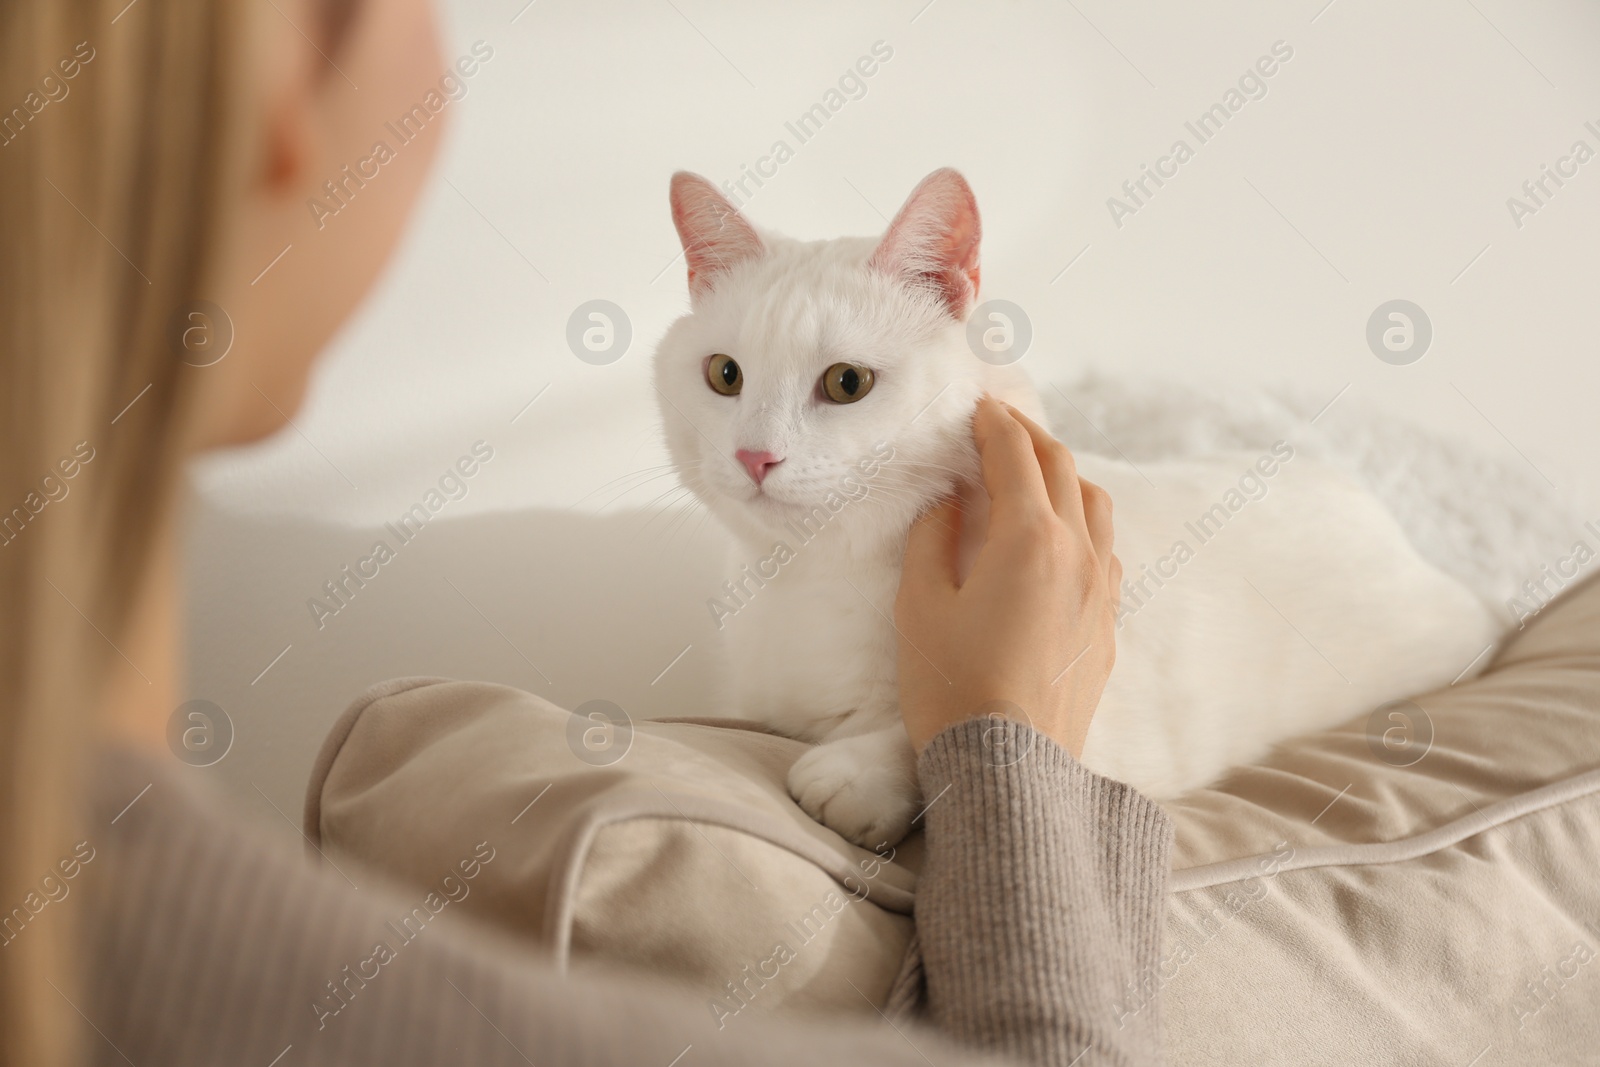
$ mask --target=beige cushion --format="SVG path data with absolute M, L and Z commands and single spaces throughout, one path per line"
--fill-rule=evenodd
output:
M 375 686 L 347 710 L 322 747 L 308 793 L 305 830 L 322 854 L 343 871 L 352 863 L 418 889 L 435 885 L 483 841 L 496 853 L 440 917 L 476 916 L 553 953 L 560 964 L 585 955 L 644 966 L 676 978 L 697 995 L 724 994 L 728 1012 L 790 1006 L 854 1010 L 885 1001 L 911 934 L 913 869 L 902 861 L 921 844 L 912 840 L 883 858 L 847 843 L 811 820 L 787 797 L 785 771 L 806 745 L 731 722 L 649 721 L 610 731 L 523 691 L 491 684 L 433 679 L 401 679 Z M 610 764 L 584 744 L 586 732 L 612 744 Z M 727 993 L 728 982 L 745 991 L 741 1000 Z
M 1593 873 L 1600 848 L 1600 583 L 1591 582 L 1550 608 L 1497 654 L 1484 676 L 1277 749 L 1269 758 L 1170 805 L 1178 830 L 1164 964 L 1127 991 L 1119 1009 L 1136 1012 L 1160 988 L 1173 1062 L 1334 1063 L 1354 1060 L 1467 1063 L 1487 1047 L 1499 1051 L 1487 1062 L 1568 1062 L 1600 1045 L 1600 890 Z M 697 994 L 716 1016 L 789 1008 L 863 1011 L 909 1002 L 905 965 L 919 839 L 880 859 L 811 822 L 786 796 L 785 771 L 806 746 L 729 720 L 663 720 L 610 729 L 507 686 L 405 678 L 373 688 L 348 710 L 325 744 L 309 789 L 305 830 L 334 864 L 358 864 L 417 887 L 430 887 L 485 840 L 497 851 L 449 914 L 475 917 L 569 961 L 586 956 L 649 967 Z
M 1384 750 L 1383 733 L 1405 725 L 1382 714 L 1282 745 L 1269 758 L 1171 806 L 1177 825 L 1173 887 L 1161 975 L 1169 1046 L 1176 1062 L 1333 1063 L 1367 1062 L 1488 1063 L 1568 1063 L 1600 1060 L 1600 654 L 1600 582 L 1591 581 L 1553 605 L 1503 647 L 1483 676 L 1414 700 L 1433 727 L 1427 751 Z

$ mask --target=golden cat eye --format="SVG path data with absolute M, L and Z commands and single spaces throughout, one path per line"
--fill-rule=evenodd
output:
M 849 404 L 861 399 L 870 391 L 874 383 L 874 374 L 870 369 L 849 363 L 838 363 L 829 367 L 822 376 L 821 383 L 824 394 L 831 401 L 841 404 Z
M 742 372 L 737 362 L 727 355 L 718 353 L 711 356 L 706 364 L 706 375 L 708 383 L 713 390 L 722 395 L 731 396 L 739 394 L 742 388 Z

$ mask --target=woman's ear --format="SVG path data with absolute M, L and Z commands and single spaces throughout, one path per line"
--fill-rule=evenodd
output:
M 312 179 L 310 170 L 317 160 L 317 81 L 310 57 L 316 55 L 297 34 L 285 31 L 286 27 L 276 26 L 264 43 L 273 53 L 266 65 L 267 76 L 261 103 L 261 143 L 255 153 L 259 161 L 254 182 L 269 201 L 286 197 L 301 197 Z
M 313 156 L 312 120 L 310 102 L 306 96 L 285 85 L 268 103 L 262 130 L 264 142 L 261 148 L 259 182 L 268 197 L 274 199 L 297 194 L 309 182 L 308 173 Z
M 889 227 L 868 264 L 914 286 L 930 290 L 937 295 L 955 319 L 964 320 L 975 301 L 979 286 L 979 251 L 981 228 L 975 197 L 964 178 L 954 169 L 944 168 L 931 173 L 917 185 Z
M 737 264 L 761 254 L 765 248 L 754 228 L 706 178 L 682 170 L 672 176 L 670 191 L 672 215 L 686 258 L 691 296 L 695 300 L 709 292 L 718 276 Z

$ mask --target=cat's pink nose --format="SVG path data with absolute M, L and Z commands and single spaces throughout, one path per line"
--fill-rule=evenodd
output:
M 744 465 L 752 479 L 758 486 L 762 484 L 769 470 L 783 461 L 769 452 L 740 449 L 735 452 L 736 458 Z

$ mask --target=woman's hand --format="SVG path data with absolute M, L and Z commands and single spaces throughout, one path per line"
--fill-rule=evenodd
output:
M 1022 719 L 1078 756 L 1115 659 L 1115 617 L 1122 566 L 1113 553 L 1112 506 L 1106 491 L 1079 478 L 1070 450 L 1022 414 L 985 395 L 973 419 L 984 484 L 991 502 L 987 535 L 967 581 L 958 585 L 957 560 L 962 512 L 957 501 L 945 501 L 921 518 L 910 532 L 895 612 L 900 637 L 898 658 L 900 706 L 912 744 L 918 752 L 946 726 L 992 712 Z

